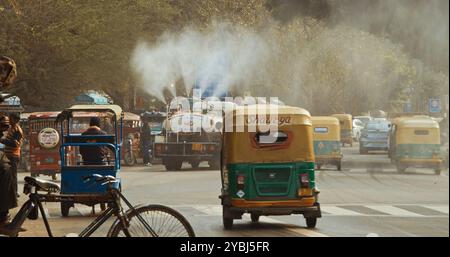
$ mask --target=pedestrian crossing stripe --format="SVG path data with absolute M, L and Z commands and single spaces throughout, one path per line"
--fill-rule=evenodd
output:
M 386 205 L 371 205 L 367 206 L 367 204 L 365 207 L 384 213 L 388 214 L 392 216 L 412 217 L 420 217 L 425 216 L 420 214 L 419 214 L 399 208 L 394 206 Z
M 444 217 L 448 217 L 449 213 L 449 205 L 414 205 L 410 204 L 382 205 L 369 204 L 351 205 L 333 205 L 323 204 L 321 206 L 322 216 L 361 216 L 384 217 L 413 217 L 417 218 Z M 175 205 L 169 206 L 175 209 L 183 209 L 179 211 L 186 215 L 197 216 L 222 216 L 222 205 L 206 205 Z M 75 208 L 71 208 L 69 215 L 72 216 L 92 216 L 92 207 L 80 204 L 75 204 Z M 55 207 L 50 209 L 46 207 L 43 208 L 48 218 L 61 218 L 60 210 Z M 430 210 L 430 214 L 417 213 L 411 210 L 407 210 L 406 208 L 401 208 L 402 206 L 407 207 L 419 207 Z M 348 206 L 366 208 L 366 212 L 357 210 L 348 208 Z M 100 209 L 97 205 L 95 209 L 96 214 L 100 214 Z M 367 213 L 367 210 L 372 210 L 373 213 Z
M 393 217 L 418 217 L 416 218 L 425 217 L 447 217 L 449 213 L 449 205 L 397 205 L 377 205 L 365 204 L 363 205 L 351 205 L 354 206 L 359 206 L 371 210 L 378 214 L 372 214 L 368 213 L 360 212 L 356 210 L 351 210 L 346 208 L 342 205 L 321 205 L 322 216 L 375 216 L 384 217 L 388 216 Z M 171 206 L 174 208 L 192 208 L 201 213 L 193 216 L 222 216 L 222 206 L 218 205 L 196 205 L 184 206 L 180 205 L 178 206 Z M 430 212 L 438 212 L 438 214 L 425 215 L 401 208 L 401 206 L 416 206 L 425 208 L 430 210 Z
M 348 216 L 357 216 L 361 214 L 361 213 L 346 209 L 335 206 L 328 206 L 324 205 L 326 206 L 321 206 L 321 210 L 327 214 L 337 215 Z
M 442 213 L 449 214 L 449 207 L 448 205 L 444 206 L 440 206 L 426 205 L 427 206 L 423 206 L 423 207 L 437 211 Z

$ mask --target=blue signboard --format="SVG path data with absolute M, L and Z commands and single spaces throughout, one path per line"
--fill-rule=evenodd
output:
M 429 112 L 432 113 L 440 113 L 441 111 L 440 99 L 438 98 L 430 98 L 429 101 Z

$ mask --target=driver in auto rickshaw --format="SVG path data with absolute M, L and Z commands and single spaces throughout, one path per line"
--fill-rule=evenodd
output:
M 108 148 L 101 146 L 80 146 L 80 153 L 82 156 L 84 165 L 103 165 L 105 160 L 108 155 Z M 106 135 L 106 132 L 100 128 L 100 119 L 97 117 L 91 117 L 89 127 L 85 132 L 82 133 L 83 136 L 88 135 Z M 86 143 L 93 142 L 97 141 L 87 140 Z

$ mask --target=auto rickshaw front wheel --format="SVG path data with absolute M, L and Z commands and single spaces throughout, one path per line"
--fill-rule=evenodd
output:
M 251 213 L 250 217 L 251 215 L 251 220 L 254 224 L 255 223 L 259 222 L 260 215 L 253 213 Z
M 317 223 L 317 218 L 315 217 L 307 217 L 309 218 L 305 218 L 306 222 L 307 228 L 315 228 Z

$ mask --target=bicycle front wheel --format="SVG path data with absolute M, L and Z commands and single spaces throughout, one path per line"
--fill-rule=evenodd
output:
M 127 215 L 129 222 L 128 232 L 133 237 L 153 237 L 153 232 L 152 234 L 137 216 L 138 215 L 148 224 L 158 237 L 195 237 L 195 233 L 190 224 L 185 217 L 175 210 L 166 206 L 160 205 L 146 205 L 148 206 L 137 207 L 134 211 L 130 211 Z M 111 237 L 124 237 L 126 236 L 122 222 L 118 222 L 112 230 Z

